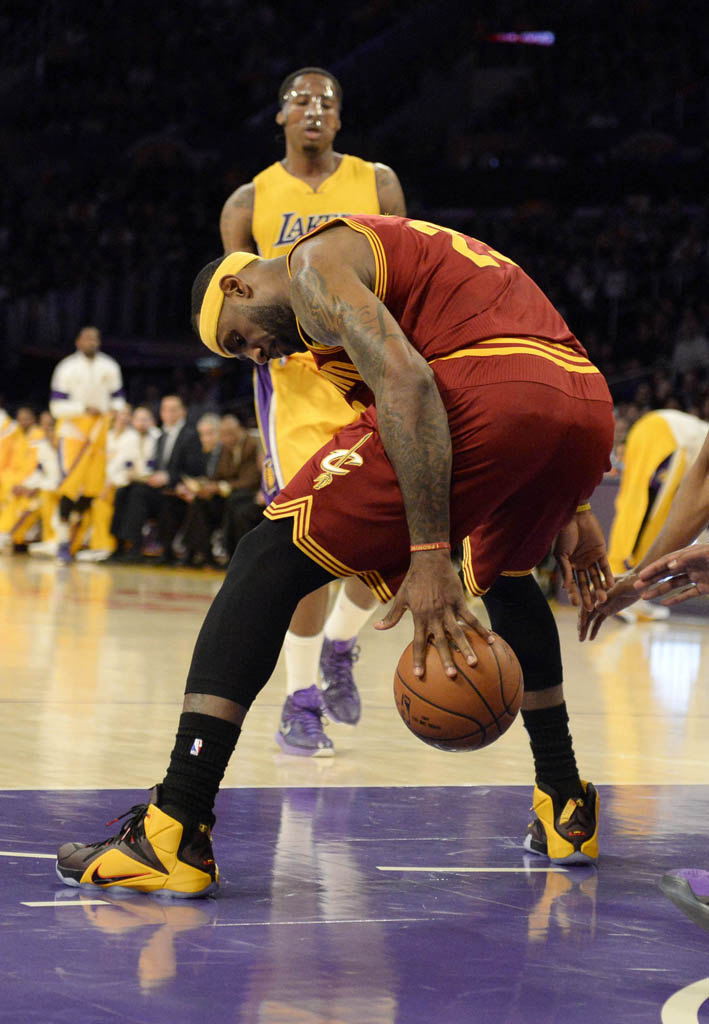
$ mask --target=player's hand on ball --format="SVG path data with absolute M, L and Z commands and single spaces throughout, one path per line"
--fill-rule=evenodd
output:
M 455 678 L 457 674 L 450 646 L 450 640 L 454 641 L 469 666 L 477 665 L 477 658 L 465 634 L 462 623 L 467 624 L 490 643 L 494 642 L 495 636 L 468 609 L 464 590 L 446 551 L 426 551 L 413 553 L 409 569 L 388 613 L 375 627 L 381 630 L 390 628 L 399 622 L 407 608 L 411 611 L 414 621 L 413 658 L 415 676 L 424 677 L 425 654 L 428 638 L 432 639 L 447 675 Z
M 615 581 L 608 562 L 604 536 L 598 520 L 590 510 L 574 515 L 570 521 L 559 533 L 552 550 L 562 575 L 562 585 L 567 591 L 572 604 L 577 607 L 581 605 L 589 613 L 606 599 L 606 595 Z

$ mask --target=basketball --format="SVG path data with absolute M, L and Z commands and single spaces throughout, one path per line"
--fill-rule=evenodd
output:
M 457 671 L 456 678 L 447 677 L 433 642 L 427 645 L 424 678 L 418 678 L 413 671 L 413 644 L 409 644 L 399 660 L 394 679 L 394 694 L 397 708 L 406 726 L 421 740 L 440 749 L 450 751 L 477 750 L 489 745 L 505 733 L 514 720 L 520 707 L 523 694 L 523 675 L 518 659 L 507 643 L 499 635 L 491 646 L 473 630 L 465 629 L 478 661 L 475 667 L 469 666 L 453 642 L 451 646 Z

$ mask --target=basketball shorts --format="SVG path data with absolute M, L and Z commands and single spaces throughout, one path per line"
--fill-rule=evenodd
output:
M 559 529 L 568 522 L 577 505 L 588 498 L 608 468 L 613 435 L 613 404 L 604 380 L 596 371 L 584 376 L 550 365 L 546 380 L 490 380 L 491 361 L 487 360 L 484 384 L 474 358 L 438 360 L 432 366 L 449 421 L 453 456 L 451 488 L 451 544 L 463 544 L 465 583 L 472 594 L 484 594 L 501 573 L 526 574 L 545 557 Z M 391 598 L 400 586 L 410 562 L 408 529 L 398 480 L 379 437 L 376 408 L 371 406 L 353 423 L 344 427 L 301 468 L 264 512 L 271 520 L 292 516 L 294 543 L 334 576 L 358 575 L 383 602 Z
M 307 460 L 332 438 L 339 429 L 355 420 L 357 415 L 329 381 L 319 373 L 310 353 L 299 353 L 282 360 L 273 360 L 262 366 L 257 366 L 254 372 L 255 403 L 264 456 L 262 489 L 270 502 Z

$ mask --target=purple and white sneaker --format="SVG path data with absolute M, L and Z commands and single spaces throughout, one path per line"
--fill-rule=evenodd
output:
M 350 640 L 338 641 L 324 638 L 320 658 L 320 670 L 323 682 L 322 695 L 329 718 L 337 723 L 356 725 L 361 718 L 361 701 L 353 676 L 353 665 L 359 656 L 359 648 L 354 637 Z
M 677 907 L 696 924 L 709 931 L 709 870 L 695 869 L 677 869 L 663 876 L 660 882 L 660 887 L 663 893 L 668 896 Z
M 325 733 L 322 722 L 326 712 L 321 691 L 314 685 L 306 689 L 297 690 L 286 698 L 282 711 L 281 719 L 275 739 L 283 751 L 289 755 L 317 757 L 334 757 L 334 745 Z

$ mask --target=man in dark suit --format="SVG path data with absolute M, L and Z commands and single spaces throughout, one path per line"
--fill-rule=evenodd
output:
M 205 456 L 205 472 L 203 478 L 187 480 L 177 485 L 176 492 L 187 505 L 187 512 L 182 524 L 181 535 L 185 553 L 184 564 L 201 565 L 215 564 L 211 542 L 213 533 L 221 523 L 225 528 L 225 507 L 232 498 L 252 503 L 259 485 L 261 473 L 258 462 L 259 444 L 245 429 L 235 416 L 229 415 L 220 418 L 213 414 L 206 414 L 196 423 Z
M 181 398 L 176 395 L 167 395 L 161 400 L 160 411 L 162 430 L 156 442 L 152 472 L 146 479 L 132 484 L 120 516 L 114 517 L 113 533 L 128 549 L 120 560 L 127 562 L 138 562 L 142 560 L 142 528 L 148 518 L 156 518 L 159 537 L 163 550 L 159 562 L 170 565 L 175 560 L 172 550 L 172 544 L 184 511 L 184 504 L 174 493 L 183 476 L 198 477 L 204 475 L 204 455 L 197 432 L 186 423 L 186 411 Z

